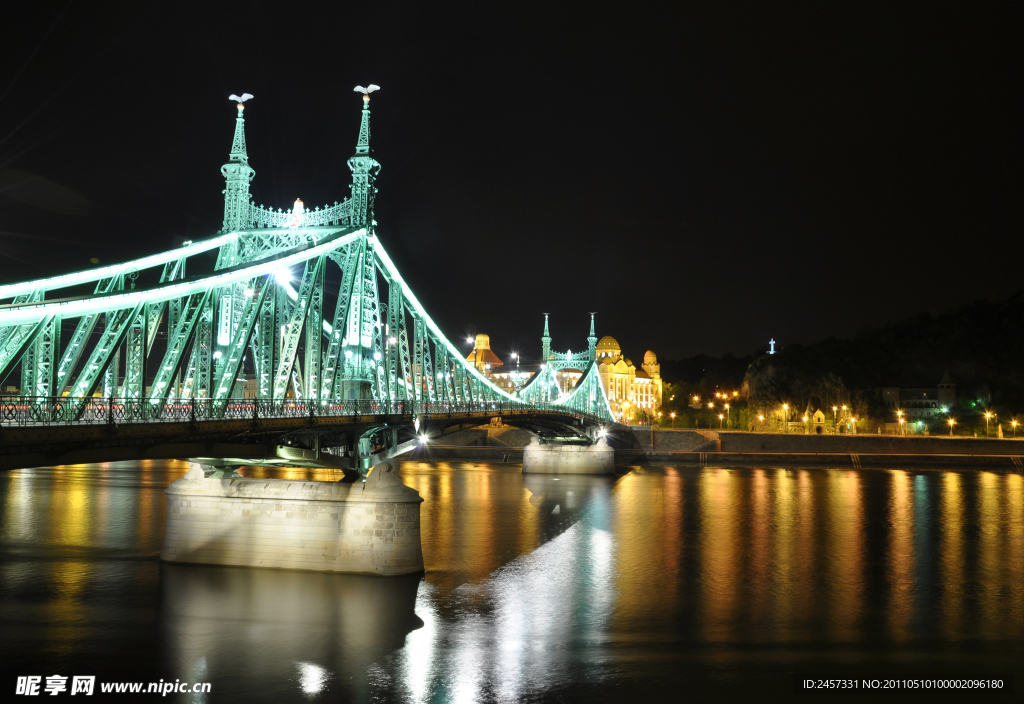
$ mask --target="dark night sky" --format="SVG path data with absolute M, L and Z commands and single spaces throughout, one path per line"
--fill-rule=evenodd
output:
M 222 218 L 220 166 L 228 156 L 235 112 L 227 94 L 248 91 L 247 135 L 255 201 L 285 208 L 298 196 L 311 208 L 346 196 L 361 103 L 352 86 L 379 83 L 372 105 L 374 155 L 382 163 L 376 212 L 382 241 L 435 320 L 458 342 L 470 324 L 489 334 L 499 355 L 515 348 L 538 357 L 543 312 L 550 312 L 555 349 L 585 346 L 588 311 L 598 311 L 598 335 L 614 334 L 634 360 L 648 347 L 666 359 L 701 353 L 749 352 L 772 337 L 784 344 L 852 334 L 860 327 L 1021 287 L 1020 57 L 1017 21 L 966 3 L 678 4 L 471 5 L 445 13 L 423 2 L 410 11 L 394 3 L 75 3 L 24 3 L 5 17 L 5 57 L 0 70 L 0 281 L 15 281 L 132 258 L 215 233 Z

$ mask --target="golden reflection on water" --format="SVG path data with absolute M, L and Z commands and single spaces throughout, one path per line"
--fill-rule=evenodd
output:
M 888 616 L 890 637 L 897 642 L 905 640 L 909 637 L 908 627 L 911 619 L 914 605 L 914 520 L 911 478 L 905 470 L 890 470 L 891 489 L 888 516 L 891 537 L 888 548 L 888 589 L 889 593 Z
M 941 526 L 939 572 L 942 586 L 939 609 L 941 614 L 940 629 L 947 638 L 956 639 L 960 637 L 963 629 L 963 590 L 961 586 L 965 576 L 964 551 L 964 501 L 961 474 L 954 472 L 948 472 L 941 479 Z
M 796 559 L 795 579 L 799 587 L 800 601 L 794 605 L 796 609 L 795 617 L 801 637 L 809 638 L 814 628 L 818 626 L 814 615 L 820 607 L 819 602 L 823 595 L 816 585 L 818 573 L 818 547 L 816 543 L 817 538 L 815 480 L 820 480 L 824 478 L 818 471 L 801 469 L 797 471 L 796 485 L 797 499 L 796 511 L 797 515 Z
M 1005 496 L 1002 492 L 1003 476 L 990 472 L 981 472 L 978 490 L 978 511 L 980 527 L 979 552 L 976 579 L 983 584 L 997 584 L 1004 583 L 1006 562 L 1006 542 L 1003 534 L 1006 509 Z M 987 609 L 982 612 L 981 617 L 986 632 L 999 633 L 1004 629 L 999 610 Z M 998 593 L 986 594 L 986 600 L 999 601 Z
M 616 556 L 617 568 L 614 588 L 616 596 L 615 618 L 619 629 L 628 630 L 630 624 L 673 609 L 668 602 L 675 594 L 662 586 L 662 569 L 651 570 L 652 564 L 662 568 L 668 558 L 678 560 L 678 554 L 671 556 L 665 554 L 663 540 L 652 540 L 651 526 L 664 526 L 666 534 L 671 530 L 665 521 L 665 502 L 656 495 L 661 476 L 653 476 L 641 469 L 633 471 L 616 482 L 613 492 L 616 509 L 613 515 L 612 529 L 616 537 Z
M 1003 500 L 1007 509 L 1004 514 L 1006 526 L 1004 540 L 1008 546 L 1004 562 L 1005 568 L 1003 580 L 1008 583 L 1017 585 L 1017 595 L 1007 600 L 1009 624 L 1024 624 L 1024 585 L 1021 580 L 1024 576 L 1024 477 L 1020 474 L 1003 475 Z M 1022 636 L 1018 630 L 1017 637 Z
M 772 556 L 772 576 L 766 583 L 769 587 L 768 592 L 774 597 L 771 606 L 775 616 L 772 621 L 775 640 L 784 641 L 791 639 L 790 625 L 794 616 L 796 589 L 795 571 L 793 567 L 796 542 L 795 540 L 794 477 L 791 470 L 774 470 L 774 500 L 775 518 L 773 524 L 772 544 L 770 552 Z
M 863 608 L 864 574 L 864 518 L 863 513 L 861 479 L 859 474 L 845 471 L 829 471 L 827 477 L 829 491 L 827 499 L 827 519 L 823 521 L 828 537 L 825 560 L 828 579 L 830 585 L 828 610 L 831 615 L 830 623 L 834 639 L 840 641 L 852 641 L 856 639 L 858 625 Z
M 749 580 L 754 583 L 770 583 L 774 528 L 772 524 L 771 497 L 771 480 L 768 470 L 759 468 L 752 471 L 750 495 L 749 526 Z M 747 606 L 750 618 L 755 623 L 762 622 L 770 606 L 769 600 L 772 590 L 751 590 L 747 597 Z
M 681 557 L 684 549 L 685 535 L 683 517 L 684 482 L 678 468 L 666 468 L 662 484 L 662 495 L 663 529 L 660 560 L 662 567 L 662 577 L 661 582 L 664 593 L 671 595 L 678 595 L 682 586 Z M 679 609 L 679 601 L 678 597 L 665 600 L 663 614 L 665 618 L 674 619 Z
M 720 469 L 709 470 L 702 475 L 698 490 L 700 499 L 701 540 L 700 546 L 705 620 L 703 627 L 704 637 L 709 640 L 729 640 L 732 636 L 732 626 L 737 606 L 740 570 L 738 569 L 741 546 L 739 530 L 741 518 L 736 490 L 738 483 L 734 475 L 734 470 Z
M 299 659 L 356 679 L 370 667 L 411 701 L 468 698 L 531 699 L 555 681 L 566 683 L 574 663 L 591 663 L 582 680 L 647 660 L 653 642 L 666 660 L 678 651 L 713 644 L 716 657 L 750 658 L 728 644 L 781 652 L 788 645 L 826 654 L 837 643 L 844 653 L 915 652 L 936 642 L 953 653 L 1006 644 L 1011 658 L 1024 630 L 1024 479 L 1017 473 L 754 469 L 646 468 L 613 478 L 523 475 L 515 464 L 403 463 L 400 477 L 422 495 L 421 538 L 428 574 L 383 597 L 375 585 L 296 573 L 254 578 L 252 571 L 160 566 L 161 605 L 151 614 L 172 640 L 176 675 L 207 662 L 211 675 L 246 670 L 238 652 L 257 659 L 278 679 L 291 676 Z M 185 472 L 184 464 L 117 463 L 18 471 L 2 476 L 0 603 L 9 612 L 23 602 L 47 654 L 68 655 L 110 636 L 97 601 L 119 587 L 151 592 L 162 531 L 165 485 Z M 245 468 L 246 476 L 329 481 L 338 477 L 329 470 Z M 359 663 L 350 660 L 368 648 L 380 648 Z M 37 598 L 30 585 L 45 584 L 46 598 Z M 8 640 L 0 649 L 8 658 L 17 645 Z M 124 547 L 128 560 L 110 550 Z

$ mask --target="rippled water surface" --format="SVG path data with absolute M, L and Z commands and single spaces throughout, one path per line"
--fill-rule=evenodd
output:
M 195 701 L 407 701 L 411 702 L 691 700 L 767 701 L 793 698 L 793 674 L 1013 675 L 1018 693 L 1024 690 L 1024 477 L 1014 473 L 684 468 L 643 468 L 618 477 L 524 476 L 517 465 L 405 463 L 402 479 L 422 494 L 422 539 L 427 575 L 391 578 L 160 564 L 166 485 L 185 472 L 183 463 L 122 463 L 22 470 L 0 474 L 0 686 L 13 693 L 16 675 L 96 675 L 100 681 L 208 680 L 212 692 Z M 330 473 L 310 470 L 246 470 L 247 475 L 330 480 Z

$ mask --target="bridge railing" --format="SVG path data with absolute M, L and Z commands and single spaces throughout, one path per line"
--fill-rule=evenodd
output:
M 464 415 L 495 416 L 533 415 L 539 414 L 575 418 L 593 423 L 603 423 L 602 417 L 549 403 L 532 404 L 502 400 L 487 400 L 471 403 L 364 400 L 326 401 L 303 399 L 217 399 L 201 398 L 160 400 L 90 397 L 86 398 L 9 396 L 0 398 L 0 426 L 39 426 L 245 420 L 302 418 L 394 416 L 432 418 L 456 417 Z

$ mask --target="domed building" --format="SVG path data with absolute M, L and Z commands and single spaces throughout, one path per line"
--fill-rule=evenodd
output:
M 662 402 L 662 381 L 656 355 L 653 351 L 647 351 L 644 356 L 644 364 L 638 369 L 631 360 L 622 355 L 620 345 L 614 337 L 606 336 L 598 341 L 595 350 L 595 355 L 601 379 L 613 411 L 620 417 L 632 415 L 631 408 L 649 414 L 656 413 Z
M 476 334 L 474 347 L 466 357 L 467 361 L 473 362 L 476 367 L 483 373 L 488 376 L 491 374 L 491 370 L 503 365 L 502 361 L 491 349 L 488 334 Z
M 596 338 L 594 316 L 592 313 L 587 352 L 552 352 L 547 313 L 545 316 L 544 332 L 542 338 L 542 364 L 552 366 L 562 393 L 568 393 L 582 378 L 591 361 L 596 362 L 600 378 L 614 414 L 623 422 L 638 421 L 636 410 L 649 415 L 655 415 L 662 402 L 663 386 L 656 354 L 652 351 L 645 352 L 643 364 L 639 368 L 629 359 L 623 356 L 619 342 L 612 336 Z

